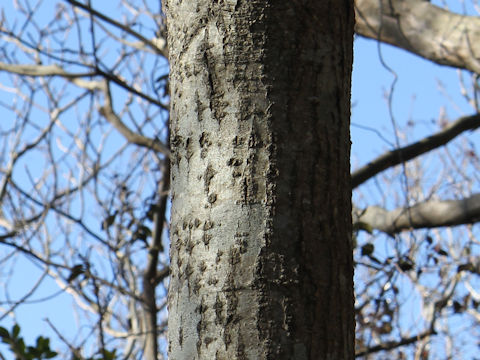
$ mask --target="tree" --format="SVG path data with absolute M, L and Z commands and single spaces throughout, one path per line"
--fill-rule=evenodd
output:
M 14 329 L 12 317 L 21 325 L 25 344 L 34 344 L 36 339 L 50 337 L 49 350 L 63 354 L 59 358 L 99 358 L 161 359 L 166 351 L 166 299 L 170 264 L 168 259 L 169 169 L 168 126 L 169 82 L 164 18 L 157 0 L 123 0 L 118 2 L 21 0 L 2 3 L 0 65 L 2 120 L 0 124 L 0 310 L 1 328 Z M 352 169 L 355 283 L 356 357 L 372 359 L 397 358 L 472 358 L 475 344 L 479 327 L 478 258 L 478 155 L 475 145 L 478 118 L 477 17 L 457 14 L 426 1 L 355 1 L 357 35 L 388 43 L 434 62 L 463 70 L 460 77 L 461 93 L 473 110 L 455 119 L 441 114 L 427 128 L 430 132 L 425 138 L 413 137 L 414 123 L 398 121 L 389 147 L 378 144 L 379 157 Z M 234 152 L 221 152 L 214 140 L 221 134 L 207 129 L 209 137 L 190 141 L 192 163 L 204 154 L 204 171 L 215 152 L 233 170 L 221 180 L 221 168 L 212 168 L 193 190 L 206 198 L 208 209 L 194 209 L 205 213 L 186 221 L 174 238 L 191 231 L 193 240 L 212 241 L 221 220 L 205 223 L 207 215 L 217 216 L 227 189 L 236 190 L 240 183 L 229 183 L 234 173 L 244 180 L 246 213 L 264 186 L 259 162 L 272 160 L 261 156 L 242 161 L 244 154 L 263 154 L 252 137 L 251 148 L 239 142 Z M 283 91 L 299 91 L 292 106 L 311 101 L 301 112 L 311 111 L 316 106 L 310 78 L 300 87 L 301 71 L 288 49 L 296 41 L 280 32 L 272 49 L 285 49 L 286 62 L 294 63 L 277 77 L 278 85 L 292 79 Z M 212 109 L 227 107 L 214 114 L 200 101 L 210 97 L 200 93 L 198 103 L 207 123 L 216 130 L 212 117 L 225 118 L 221 126 L 233 126 L 232 108 L 263 91 L 254 75 L 258 68 L 248 68 L 252 77 L 247 85 L 257 92 L 222 103 L 241 91 L 235 85 L 212 103 Z M 218 46 L 205 47 L 207 67 L 191 69 L 193 78 L 224 71 L 227 77 L 211 77 L 212 95 L 225 88 L 230 69 L 210 60 L 222 55 Z M 254 115 L 225 136 L 244 130 L 264 136 L 284 124 L 263 124 L 263 128 L 247 127 L 266 112 L 264 103 L 252 102 L 240 112 Z M 230 258 L 243 258 L 252 251 L 241 230 Z M 299 262 L 281 242 L 272 263 Z M 44 326 L 29 325 L 37 316 L 22 317 L 24 311 L 40 305 L 38 319 L 47 318 Z M 312 140 L 299 135 L 306 143 L 296 144 L 303 153 L 302 166 L 312 160 L 306 149 Z M 295 154 L 295 147 L 270 149 L 278 159 Z M 290 28 L 292 13 L 285 12 L 273 26 Z M 188 135 L 172 136 L 177 147 L 186 146 Z M 283 226 L 293 232 L 297 225 L 287 216 Z M 331 17 L 319 18 L 316 36 Z M 182 32 L 170 33 L 171 42 L 180 41 Z M 299 48 L 314 38 L 300 36 Z M 233 273 L 233 281 L 244 281 L 243 273 Z M 287 116 L 273 106 L 271 116 Z M 283 268 L 261 268 L 268 273 L 280 272 Z M 214 26 L 207 44 L 215 45 Z M 228 330 L 233 330 L 237 320 L 231 317 Z M 296 25 L 311 30 L 313 25 L 309 22 Z M 279 131 L 290 143 L 292 134 Z M 248 36 L 248 32 L 234 32 L 235 37 Z M 383 137 L 389 136 L 382 126 L 377 126 Z M 295 163 L 275 163 L 283 169 Z M 211 3 L 213 10 L 228 5 Z M 2 339 L 18 339 L 9 332 Z M 260 203 L 259 212 L 272 205 Z M 196 126 L 190 138 L 199 136 Z M 288 95 L 278 90 L 277 98 Z M 275 174 L 267 181 L 279 181 Z M 316 266 L 325 265 L 320 257 Z
M 255 1 L 233 3 L 204 1 L 188 2 L 174 0 L 165 2 L 169 38 L 172 150 L 171 271 L 169 295 L 169 353 L 171 359 L 318 359 L 322 358 L 351 359 L 354 354 L 353 271 L 352 261 L 349 150 L 350 146 L 348 125 L 353 33 L 353 4 L 328 1 L 307 3 L 298 1 L 281 2 Z M 319 21 L 329 15 L 332 21 Z
M 400 186 L 404 194 L 394 202 L 386 201 L 398 191 L 398 186 L 390 194 L 385 185 L 383 206 L 365 206 L 354 211 L 354 220 L 359 228 L 377 232 L 367 237 L 358 247 L 362 256 L 356 267 L 357 275 L 363 271 L 371 279 L 378 279 L 376 290 L 367 287 L 357 288 L 357 326 L 363 330 L 357 333 L 357 357 L 386 352 L 394 358 L 472 358 L 476 350 L 466 344 L 475 344 L 476 340 L 471 332 L 462 330 L 459 325 L 469 329 L 478 328 L 478 293 L 474 290 L 478 281 L 478 252 L 475 245 L 477 236 L 476 229 L 470 225 L 478 222 L 478 195 L 470 176 L 475 177 L 478 155 L 470 132 L 478 127 L 478 65 L 475 60 L 478 17 L 457 14 L 445 7 L 441 8 L 429 2 L 419 1 L 380 1 L 356 0 L 356 34 L 387 43 L 439 64 L 467 70 L 459 77 L 462 93 L 474 112 L 450 121 L 441 110 L 435 122 L 437 129 L 426 137 L 387 152 L 352 173 L 352 181 L 357 194 L 362 192 L 360 185 L 384 172 L 383 181 L 392 184 L 392 176 L 401 179 Z M 402 309 L 413 305 L 420 309 L 416 325 L 409 329 L 400 325 Z M 435 171 L 440 175 L 434 179 L 420 167 L 432 158 L 437 159 Z M 378 257 L 376 248 L 388 243 L 388 253 Z M 406 289 L 411 290 L 410 302 L 405 295 Z M 410 120 L 406 126 L 413 128 Z
M 4 119 L 0 139 L 2 150 L 2 174 L 0 186 L 0 201 L 2 213 L 2 268 L 31 272 L 36 281 L 20 280 L 7 269 L 2 275 L 2 320 L 14 314 L 19 306 L 66 293 L 70 294 L 78 306 L 76 331 L 66 325 L 76 320 L 69 312 L 59 308 L 52 311 L 65 321 L 59 323 L 47 318 L 48 326 L 65 344 L 64 351 L 76 358 L 107 358 L 114 348 L 125 358 L 159 359 L 157 339 L 166 329 L 165 308 L 166 280 L 169 270 L 164 248 L 167 226 L 165 219 L 169 187 L 168 146 L 166 80 L 167 69 L 165 40 L 162 36 L 163 26 L 159 3 L 123 3 L 122 13 L 125 17 L 121 21 L 106 15 L 115 5 L 106 2 L 101 13 L 90 4 L 73 0 L 64 2 L 39 1 L 35 3 L 28 1 L 11 2 L 4 6 L 15 6 L 15 12 L 1 19 L 2 52 L 1 59 Z

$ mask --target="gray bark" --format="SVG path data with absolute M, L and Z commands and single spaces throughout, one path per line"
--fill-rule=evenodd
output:
M 171 72 L 171 132 L 172 188 L 171 231 L 171 275 L 169 295 L 169 358 L 173 360 L 202 359 L 354 359 L 353 278 L 349 159 L 349 109 L 353 24 L 353 3 L 328 0 L 319 2 L 254 0 L 248 1 L 191 1 L 169 0 L 165 2 Z
M 391 44 L 442 65 L 446 65 L 475 72 L 480 73 L 480 17 L 459 15 L 440 8 L 427 1 L 415 0 L 355 0 L 356 20 L 355 30 L 357 34 Z
M 397 233 L 406 230 L 425 228 L 430 228 L 474 223 L 480 220 L 480 194 L 475 194 L 470 197 L 458 200 L 430 200 L 416 205 L 409 208 L 400 208 L 389 211 L 377 206 L 370 206 L 363 210 L 355 209 L 353 216 L 353 221 L 367 224 L 373 230 L 377 230 L 391 234 Z

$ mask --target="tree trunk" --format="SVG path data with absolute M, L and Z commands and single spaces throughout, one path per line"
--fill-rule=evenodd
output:
M 214 359 L 354 359 L 353 272 L 351 234 L 351 195 L 349 153 L 350 74 L 352 61 L 353 5 L 350 1 L 279 1 L 257 0 L 192 1 L 166 0 L 165 4 L 171 71 L 171 137 L 172 155 L 171 274 L 169 297 L 169 356 L 171 360 Z

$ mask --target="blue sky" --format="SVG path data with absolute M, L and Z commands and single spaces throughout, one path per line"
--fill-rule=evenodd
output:
M 462 116 L 476 113 L 461 95 L 458 69 L 437 65 L 405 51 L 367 39 L 356 37 L 352 86 L 352 158 L 351 162 L 353 170 L 393 148 L 396 142 L 391 115 L 397 127 L 408 134 L 408 139 L 400 137 L 400 145 L 406 145 L 440 130 L 436 121 L 442 116 L 451 122 Z M 452 316 L 449 320 L 451 327 L 464 330 L 458 341 L 462 341 L 463 351 L 461 358 L 468 359 L 476 354 L 474 333 L 464 329 L 469 323 L 465 318 Z M 411 305 L 404 308 L 402 323 L 407 326 L 407 320 L 412 325 L 421 318 L 418 305 L 419 299 L 412 288 L 410 292 L 411 298 L 406 301 Z M 369 181 L 359 189 L 367 197 L 363 199 L 371 205 L 375 205 L 375 197 L 378 197 L 378 205 L 382 205 L 382 189 L 371 186 L 374 182 Z M 437 170 L 438 160 L 424 155 L 422 164 L 433 178 Z M 381 242 L 376 241 L 376 254 L 391 253 L 392 245 L 380 246 Z M 442 346 L 446 345 L 436 337 L 432 343 L 438 352 L 437 356 L 442 353 Z M 468 136 L 471 141 L 478 144 L 479 134 L 469 132 Z M 391 114 L 389 110 L 387 96 L 393 90 Z M 458 233 L 453 229 L 453 236 L 463 236 L 457 241 L 465 241 L 465 234 Z M 393 244 L 396 240 L 385 238 L 383 242 Z M 380 55 L 389 68 L 385 67 L 380 60 Z M 478 191 L 478 185 L 474 183 L 473 191 Z M 462 12 L 457 3 L 456 11 Z M 412 333 L 418 332 L 413 325 Z M 412 122 L 414 126 L 407 126 L 408 122 Z M 358 194 L 354 194 L 354 200 L 358 198 Z M 417 240 L 423 236 L 421 231 Z M 387 198 L 387 204 L 393 202 Z M 391 190 L 387 196 L 392 196 Z M 402 193 L 400 187 L 398 193 Z
M 473 111 L 460 94 L 457 70 L 449 67 L 437 65 L 405 51 L 385 44 L 379 44 L 373 40 L 363 38 L 356 36 L 354 48 L 354 61 L 352 81 L 352 126 L 351 130 L 352 142 L 352 165 L 354 170 L 357 164 L 363 164 L 387 150 L 395 143 L 395 139 L 389 112 L 386 94 L 391 93 L 393 84 L 393 116 L 398 126 L 403 129 L 410 119 L 421 126 L 415 126 L 415 132 L 409 141 L 415 141 L 435 131 L 435 127 L 431 120 L 439 119 L 440 109 L 444 108 L 448 117 L 453 120 L 460 116 L 469 114 Z M 378 130 L 389 142 L 382 139 L 372 131 L 359 128 L 356 124 Z M 454 106 L 441 90 L 440 83 L 445 88 L 446 92 L 459 107 Z M 394 71 L 395 75 L 381 64 L 380 55 L 388 66 Z M 394 85 L 396 75 L 397 80 Z
M 437 125 L 431 121 L 437 120 L 442 108 L 450 120 L 474 112 L 460 95 L 457 70 L 433 64 L 414 55 L 387 45 L 379 45 L 374 41 L 357 37 L 355 43 L 355 52 L 352 88 L 352 168 L 354 169 L 390 149 L 396 142 L 386 97 L 391 90 L 396 77 L 380 63 L 379 54 L 383 57 L 385 63 L 395 72 L 397 80 L 393 89 L 393 116 L 398 127 L 403 129 L 409 120 L 417 124 L 409 134 L 408 142 L 417 140 L 437 130 Z M 72 310 L 72 299 L 66 295 L 60 295 L 50 302 L 27 305 L 17 312 L 17 318 L 29 343 L 33 341 L 39 334 L 55 337 L 43 319 L 47 317 L 63 319 L 62 333 L 74 332 L 75 318 Z M 35 266 L 25 261 L 22 273 L 16 274 L 15 279 L 21 284 L 27 284 L 31 279 L 30 272 L 35 270 Z M 49 279 L 34 297 L 36 299 L 53 294 L 59 289 Z M 6 1 L 2 6 L 7 15 L 12 11 L 11 1 Z M 2 321 L 0 325 L 10 327 L 12 322 Z M 381 138 L 372 128 L 381 133 Z M 440 82 L 446 92 L 441 91 Z M 116 7 L 112 6 L 112 14 Z M 17 290 L 21 293 L 21 285 Z M 401 144 L 407 144 L 402 139 Z

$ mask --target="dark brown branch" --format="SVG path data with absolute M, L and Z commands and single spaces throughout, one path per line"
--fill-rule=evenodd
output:
M 157 285 L 166 278 L 170 275 L 170 267 L 168 266 L 164 266 L 162 269 L 157 272 L 155 279 L 155 285 Z M 480 271 L 479 272 L 480 274 Z
M 387 351 L 395 349 L 401 346 L 408 345 L 412 344 L 418 341 L 428 337 L 436 334 L 435 330 L 432 328 L 417 335 L 412 336 L 407 338 L 403 338 L 398 341 L 388 341 L 373 347 L 357 352 L 355 355 L 356 358 L 381 351 Z
M 459 274 L 457 274 L 454 280 L 444 292 L 444 296 L 434 302 L 434 307 L 433 315 L 429 322 L 429 328 L 423 332 L 419 334 L 401 339 L 397 341 L 387 341 L 375 346 L 366 349 L 362 349 L 355 354 L 355 357 L 359 357 L 374 353 L 381 351 L 389 351 L 405 345 L 409 345 L 428 337 L 437 334 L 435 327 L 436 321 L 438 316 L 445 307 L 446 307 L 453 296 L 456 287 L 460 278 Z
M 152 41 L 146 38 L 139 33 L 133 30 L 128 26 L 120 23 L 100 12 L 87 5 L 74 0 L 64 0 L 74 6 L 82 9 L 94 16 L 114 26 L 119 28 L 129 34 L 136 38 L 148 46 L 152 49 L 157 53 L 162 55 L 166 57 L 168 56 L 163 49 L 161 49 Z
M 57 194 L 47 203 L 44 202 L 35 198 L 28 192 L 22 189 L 17 183 L 11 180 L 9 182 L 13 188 L 22 194 L 26 198 L 34 203 L 39 206 L 44 207 L 43 211 L 47 211 L 51 210 L 67 219 L 76 223 L 88 234 L 97 240 L 105 246 L 111 249 L 111 245 L 104 239 L 97 234 L 92 230 L 79 218 L 77 218 L 60 209 L 60 208 L 55 205 L 58 200 L 68 194 L 72 194 L 82 187 L 80 186 L 76 186 L 72 188 L 67 189 Z M 95 171 L 83 181 L 81 185 L 84 186 L 92 179 L 96 176 L 97 171 Z
M 131 93 L 136 95 L 145 100 L 151 103 L 156 105 L 165 110 L 169 110 L 168 106 L 146 94 L 134 88 L 118 77 L 111 73 L 106 72 L 100 69 L 97 69 L 97 75 L 103 76 L 106 79 L 111 81 Z
M 70 269 L 68 266 L 45 259 L 36 254 L 33 250 L 28 249 L 12 241 L 7 241 L 7 239 L 13 238 L 17 236 L 19 232 L 15 231 L 0 236 L 0 244 L 10 247 L 38 261 L 47 267 L 48 266 L 53 266 L 57 268 Z
M 84 80 L 83 78 L 100 76 L 116 84 L 131 93 L 136 95 L 145 100 L 165 110 L 168 110 L 168 106 L 146 94 L 134 88 L 118 77 L 111 73 L 106 72 L 98 68 L 89 72 L 71 73 L 66 71 L 61 67 L 55 64 L 53 65 L 16 64 L 9 64 L 0 62 L 0 70 L 15 74 L 36 77 L 40 77 L 59 76 L 64 78 L 78 86 L 88 90 L 99 90 L 101 82 Z
M 473 130 L 480 126 L 480 114 L 476 114 L 467 117 L 463 117 L 448 125 L 441 131 L 415 143 L 402 148 L 387 152 L 359 169 L 353 172 L 352 177 L 352 187 L 355 188 L 384 170 L 415 158 L 420 155 L 442 146 L 464 132 L 469 130 Z
M 146 360 L 156 360 L 158 357 L 158 342 L 157 319 L 156 288 L 158 284 L 158 277 L 157 270 L 159 253 L 163 250 L 162 239 L 162 235 L 164 227 L 167 205 L 167 201 L 170 185 L 170 163 L 168 158 L 163 161 L 164 165 L 164 170 L 162 175 L 163 179 L 158 188 L 159 199 L 155 207 L 153 220 L 154 224 L 152 235 L 152 241 L 149 247 L 147 265 L 143 275 L 143 295 L 144 310 L 146 322 L 145 334 L 146 340 L 146 344 L 144 352 Z

